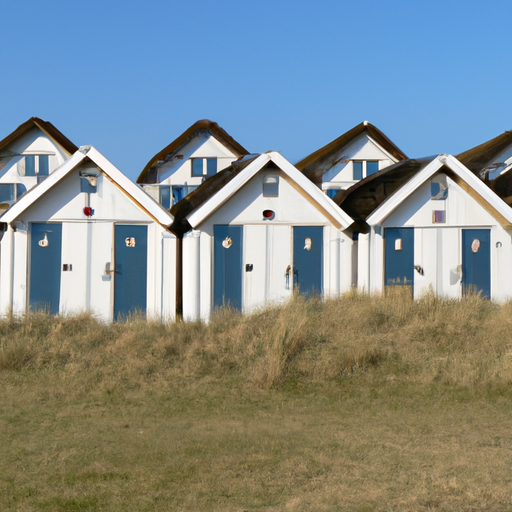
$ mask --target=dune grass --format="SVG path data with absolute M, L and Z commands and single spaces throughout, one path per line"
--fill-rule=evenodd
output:
M 54 317 L 38 314 L 0 319 L 0 510 L 39 511 L 147 510 L 282 511 L 503 511 L 512 509 L 512 303 L 498 305 L 472 296 L 458 302 L 428 296 L 416 302 L 404 297 L 377 298 L 353 293 L 329 302 L 296 298 L 290 303 L 244 316 L 229 310 L 219 311 L 209 323 L 162 324 L 135 318 L 125 323 L 104 325 L 88 314 L 72 317 Z

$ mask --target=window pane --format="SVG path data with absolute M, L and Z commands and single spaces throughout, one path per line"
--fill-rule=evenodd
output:
M 198 185 L 189 185 L 183 187 L 183 197 L 185 197 L 191 193 L 197 188 L 198 188 Z
M 368 161 L 367 164 L 367 176 L 371 175 L 375 173 L 379 170 L 377 161 Z
M 192 176 L 203 176 L 203 159 L 192 159 Z
M 27 155 L 29 156 L 25 156 L 25 175 L 28 176 L 34 176 L 36 175 L 35 168 L 35 156 L 33 155 Z
M 183 198 L 183 186 L 172 186 L 172 199 L 174 205 L 176 203 Z
M 215 175 L 217 172 L 217 159 L 215 158 L 208 158 L 207 161 L 207 175 L 210 176 Z
M 356 180 L 362 180 L 363 176 L 363 169 L 362 162 L 360 161 L 354 161 L 353 164 L 353 179 Z
M 165 186 L 165 185 L 160 187 L 160 202 L 163 207 L 167 209 L 170 209 L 171 205 L 171 199 L 170 186 Z
M 18 183 L 17 186 L 16 194 L 16 198 L 18 199 L 27 191 L 25 185 L 20 183 Z
M 49 156 L 47 155 L 39 155 L 39 162 L 38 175 L 41 176 L 48 176 L 49 174 Z
M 268 175 L 263 178 L 263 197 L 278 197 L 279 193 L 279 177 L 274 175 Z
M 15 199 L 14 194 L 14 184 L 0 184 L 0 203 L 10 203 L 14 202 Z
M 333 199 L 335 195 L 339 192 L 339 189 L 328 189 L 327 192 L 328 198 L 329 196 L 332 200 Z

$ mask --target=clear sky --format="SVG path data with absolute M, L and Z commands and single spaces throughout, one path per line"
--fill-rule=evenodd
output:
M 0 140 L 33 115 L 51 122 L 77 145 L 92 144 L 133 180 L 150 159 L 198 119 L 212 119 L 252 153 L 278 149 L 292 164 L 366 119 L 378 127 L 411 158 L 446 152 L 455 154 L 512 129 L 512 38 L 511 34 L 512 4 L 511 0 L 357 0 L 286 1 L 282 0 L 187 0 L 90 0 L 83 2 L 55 0 L 0 0 L 1 14 Z

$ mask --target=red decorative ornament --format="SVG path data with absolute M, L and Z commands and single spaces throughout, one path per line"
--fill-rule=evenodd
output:
M 93 215 L 94 211 L 91 207 L 87 206 L 83 208 L 83 212 L 85 216 L 90 217 Z

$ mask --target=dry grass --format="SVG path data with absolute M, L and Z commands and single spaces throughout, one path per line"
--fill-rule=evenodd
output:
M 292 510 L 400 511 L 510 510 L 512 506 L 512 444 L 510 400 L 512 396 L 512 304 L 497 305 L 472 296 L 458 302 L 427 296 L 416 302 L 404 297 L 374 298 L 352 293 L 337 300 L 323 302 L 298 298 L 285 305 L 242 316 L 230 310 L 219 311 L 209 323 L 162 324 L 133 319 L 125 324 L 103 325 L 88 314 L 67 318 L 37 315 L 0 320 L 0 510 L 97 510 Z

